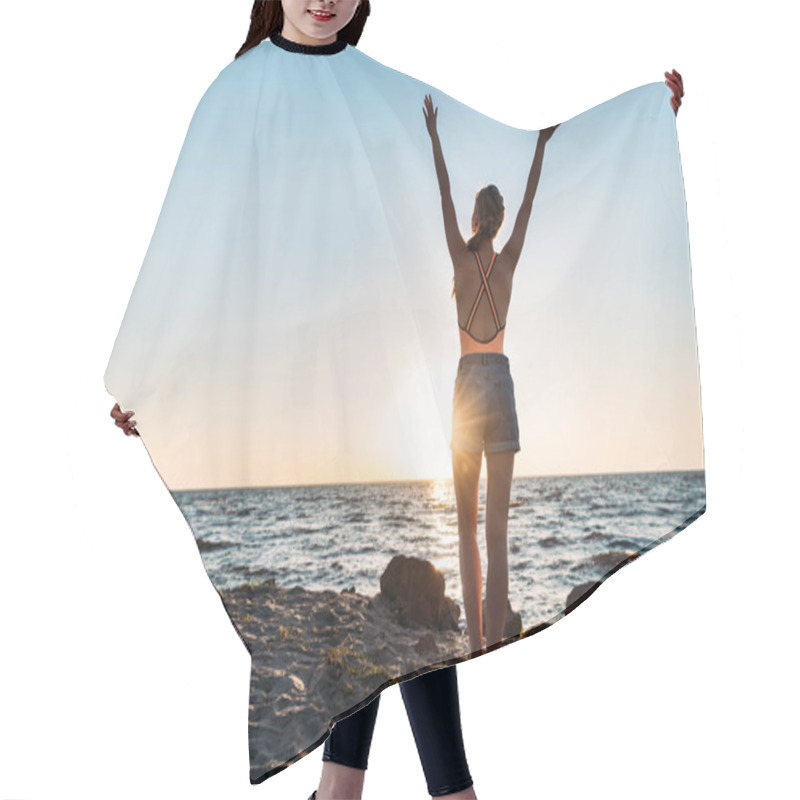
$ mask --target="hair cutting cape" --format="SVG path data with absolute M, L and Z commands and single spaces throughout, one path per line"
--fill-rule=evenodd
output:
M 106 387 L 124 409 L 134 409 L 142 442 L 193 532 L 203 564 L 251 658 L 249 730 L 251 783 L 259 783 L 322 744 L 334 722 L 358 710 L 391 684 L 480 654 L 470 650 L 463 604 L 459 533 L 450 444 L 456 372 L 461 354 L 449 255 L 431 143 L 422 112 L 425 94 L 431 94 L 463 239 L 469 239 L 476 191 L 493 183 L 503 195 L 506 215 L 493 246 L 499 252 L 510 235 L 540 134 L 507 126 L 347 45 L 313 52 L 267 39 L 224 68 L 198 103 L 105 374 Z M 537 632 L 570 612 L 615 571 L 685 527 L 706 510 L 701 411 L 685 201 L 670 90 L 655 82 L 622 94 L 561 124 L 547 145 L 525 244 L 515 272 L 504 342 L 513 379 L 521 449 L 515 456 L 507 530 L 508 608 L 504 645 Z M 486 464 L 479 489 L 478 539 L 484 583 L 492 556 L 485 537 Z

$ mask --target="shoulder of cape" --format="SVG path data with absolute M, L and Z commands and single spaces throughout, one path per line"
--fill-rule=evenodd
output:
M 356 63 L 359 67 L 376 75 L 388 79 L 393 79 L 423 88 L 433 89 L 435 88 L 421 80 L 413 77 L 402 71 L 389 66 L 373 58 L 357 48 L 351 46 L 344 51 L 354 63 Z
M 275 46 L 266 40 L 234 60 L 233 60 L 222 69 L 206 90 L 201 100 L 201 104 L 204 100 L 213 99 L 220 93 L 233 88 L 257 84 L 262 80 L 265 63 L 268 58 L 270 48 Z
M 196 115 L 216 115 L 233 108 L 240 102 L 251 102 L 256 94 L 270 90 L 271 83 L 268 79 L 270 68 L 270 60 L 284 51 L 266 39 L 226 65 L 208 87 L 198 102 Z M 354 89 L 363 79 L 367 79 L 363 85 L 371 85 L 386 91 L 390 89 L 412 91 L 421 95 L 436 89 L 422 81 L 383 64 L 351 45 L 340 53 L 326 58 L 319 63 L 344 66 L 346 70 L 355 67 L 358 81 L 351 72 L 348 81 L 355 80 Z
M 253 107 L 253 103 L 257 103 L 264 84 L 264 79 L 271 51 L 277 48 L 266 40 L 226 65 L 206 89 L 198 101 L 189 126 L 190 131 L 211 126 L 219 130 L 228 128 L 234 125 L 237 118 L 237 111 Z
M 227 103 L 231 98 L 261 87 L 269 71 L 269 63 L 272 58 L 280 55 L 283 51 L 267 38 L 260 43 L 226 65 L 208 87 L 200 99 L 198 106 L 212 105 L 218 102 Z M 370 58 L 354 47 L 348 46 L 345 50 L 330 58 L 343 59 L 355 63 L 363 70 L 374 73 L 381 72 L 385 75 L 393 74 L 411 81 L 415 80 Z M 329 63 L 326 56 L 319 62 L 323 64 Z
M 202 99 L 212 99 L 230 89 L 245 88 L 261 83 L 265 75 L 271 57 L 283 51 L 267 39 L 266 39 L 224 67 L 206 91 Z M 344 63 L 356 66 L 362 74 L 366 73 L 375 81 L 385 83 L 404 84 L 408 87 L 414 86 L 429 91 L 436 88 L 397 69 L 388 66 L 375 59 L 353 46 L 349 46 L 340 53 L 330 57 L 336 63 Z M 324 57 L 323 64 L 329 63 L 328 57 Z

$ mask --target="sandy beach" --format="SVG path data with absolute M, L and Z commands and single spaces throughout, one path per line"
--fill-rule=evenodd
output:
M 250 783 L 259 783 L 318 748 L 328 736 L 333 722 L 366 706 L 381 691 L 396 682 L 479 655 L 471 652 L 460 605 L 444 593 L 444 579 L 430 562 L 401 556 L 394 558 L 380 578 L 381 591 L 369 597 L 352 589 L 318 591 L 278 585 L 274 579 L 227 590 L 218 590 L 224 606 L 251 655 L 249 723 Z M 555 621 L 526 622 L 508 604 L 503 645 L 546 628 Z M 600 585 L 597 581 L 574 586 L 567 599 L 562 616 L 588 597 Z
M 251 780 L 257 780 L 279 765 L 297 760 L 325 741 L 332 718 L 356 711 L 389 684 L 445 662 L 469 658 L 469 641 L 465 632 L 437 629 L 421 624 L 401 624 L 398 606 L 382 593 L 369 597 L 350 591 L 310 591 L 299 587 L 283 588 L 270 581 L 219 592 L 224 604 L 252 656 L 249 726 L 250 730 Z

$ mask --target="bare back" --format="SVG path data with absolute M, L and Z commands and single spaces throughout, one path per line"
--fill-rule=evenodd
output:
M 491 242 L 483 242 L 475 253 L 465 248 L 454 260 L 455 295 L 462 348 L 462 352 L 502 352 L 506 319 L 511 297 L 513 274 L 516 264 L 509 258 L 494 252 Z

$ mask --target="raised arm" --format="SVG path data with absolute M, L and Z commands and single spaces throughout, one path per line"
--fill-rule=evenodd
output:
M 453 201 L 451 196 L 450 183 L 437 127 L 438 108 L 434 109 L 431 96 L 426 94 L 423 111 L 427 127 L 432 143 L 435 167 L 440 191 L 446 238 L 451 257 L 455 258 L 462 251 L 466 248 L 466 244 L 459 230 Z
M 506 261 L 511 260 L 515 266 L 521 254 L 531 214 L 533 202 L 540 178 L 546 144 L 553 134 L 558 125 L 540 131 L 536 149 L 530 171 L 522 203 L 518 213 L 512 233 L 501 253 Z

